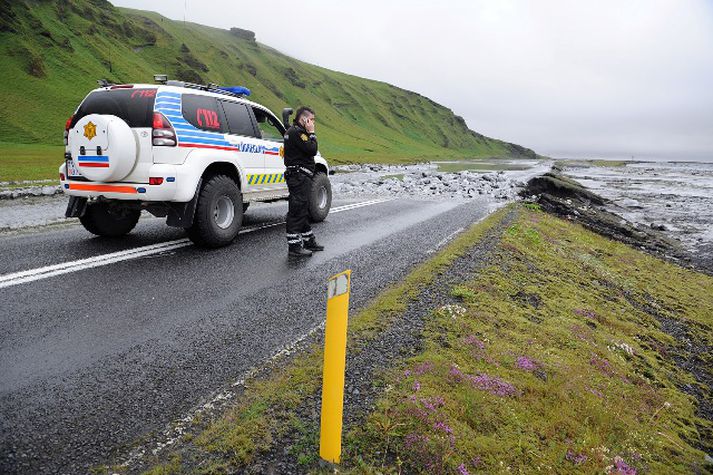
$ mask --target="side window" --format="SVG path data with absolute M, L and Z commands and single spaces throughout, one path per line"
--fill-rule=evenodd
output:
M 220 101 L 222 104 L 228 124 L 229 132 L 232 134 L 253 137 L 257 136 L 256 135 L 255 131 L 248 107 L 243 104 L 227 101 Z
M 219 106 L 216 98 L 207 96 L 184 94 L 182 100 L 182 109 L 183 117 L 191 124 L 200 129 L 208 131 L 225 133 L 228 130 L 222 110 Z
M 282 125 L 270 114 L 259 108 L 253 107 L 253 110 L 260 133 L 262 139 L 273 141 L 283 141 L 285 131 Z

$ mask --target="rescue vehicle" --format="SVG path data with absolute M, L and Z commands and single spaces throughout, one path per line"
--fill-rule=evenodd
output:
M 169 80 L 165 75 L 156 75 L 157 84 L 110 84 L 102 80 L 99 87 L 88 94 L 65 124 L 65 160 L 59 169 L 61 187 L 69 199 L 66 216 L 77 217 L 89 232 L 102 236 L 119 236 L 129 233 L 137 224 L 142 210 L 166 219 L 167 225 L 185 228 L 191 240 L 202 246 L 217 247 L 231 243 L 238 234 L 244 213 L 252 202 L 268 202 L 285 199 L 289 196 L 284 176 L 283 139 L 292 109 L 284 108 L 281 121 L 267 108 L 246 98 L 251 92 L 244 87 L 224 87 Z M 310 216 L 315 223 L 324 220 L 329 213 L 332 197 L 328 163 L 318 153 L 310 200 Z

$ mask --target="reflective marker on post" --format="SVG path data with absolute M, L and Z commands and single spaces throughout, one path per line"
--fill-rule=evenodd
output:
M 346 344 L 351 271 L 347 270 L 330 278 L 328 282 L 328 292 L 324 359 L 320 443 L 320 458 L 333 463 L 340 463 L 341 445 L 346 349 Z

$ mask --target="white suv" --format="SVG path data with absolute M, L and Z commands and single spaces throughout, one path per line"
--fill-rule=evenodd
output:
M 191 239 L 201 245 L 216 247 L 228 244 L 237 236 L 244 212 L 251 202 L 287 199 L 288 192 L 284 177 L 283 140 L 285 125 L 266 107 L 244 99 L 250 92 L 243 88 L 223 88 L 166 80 L 161 84 L 105 85 L 89 93 L 65 125 L 66 160 L 59 169 L 61 186 L 70 199 L 66 215 L 78 218 L 87 230 L 100 236 L 119 236 L 130 232 L 136 224 L 143 208 L 157 217 L 166 217 L 168 225 L 186 228 Z M 310 214 L 313 221 L 323 221 L 329 212 L 332 199 L 328 163 L 318 153 L 310 203 Z M 282 119 L 287 124 L 292 109 L 284 109 Z

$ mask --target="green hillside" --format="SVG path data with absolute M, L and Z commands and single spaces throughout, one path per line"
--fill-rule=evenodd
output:
M 486 137 L 468 129 L 464 121 L 450 110 L 418 94 L 384 83 L 332 71 L 296 60 L 256 41 L 253 32 L 237 28 L 226 30 L 170 20 L 156 13 L 114 7 L 104 0 L 0 0 L 0 96 L 4 105 L 0 110 L 0 152 L 9 159 L 15 143 L 61 145 L 63 125 L 87 92 L 96 87 L 96 80 L 101 77 L 117 83 L 152 82 L 153 73 L 168 73 L 170 77 L 192 81 L 247 86 L 254 92 L 251 98 L 278 112 L 284 107 L 308 104 L 316 108 L 322 153 L 333 163 L 362 162 L 410 162 L 435 158 L 536 157 L 531 150 Z

